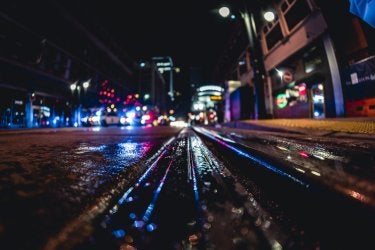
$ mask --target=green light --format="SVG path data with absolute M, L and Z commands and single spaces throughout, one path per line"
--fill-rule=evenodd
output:
M 285 94 L 281 94 L 277 95 L 276 99 L 276 103 L 279 108 L 283 108 L 287 106 L 288 102 L 287 98 Z

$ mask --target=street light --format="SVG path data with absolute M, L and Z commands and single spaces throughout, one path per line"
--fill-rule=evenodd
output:
M 74 83 L 70 85 L 70 88 L 73 92 L 77 87 L 77 83 Z
M 89 87 L 90 83 L 90 80 L 87 81 L 82 84 L 82 85 L 85 90 Z
M 168 94 L 170 97 L 172 102 L 174 101 L 174 97 L 173 82 L 173 62 L 171 57 L 170 56 L 166 56 L 164 57 L 154 57 L 151 59 L 156 60 L 163 60 L 167 59 L 169 63 L 169 66 L 168 66 L 170 74 L 168 75 L 170 76 L 169 83 L 169 90 Z
M 274 12 L 270 11 L 266 11 L 263 16 L 266 21 L 271 22 L 275 20 L 275 16 Z
M 228 7 L 224 6 L 225 7 L 221 7 L 219 10 L 219 14 L 223 17 L 225 18 L 229 16 L 230 14 L 230 9 Z
M 70 85 L 70 88 L 72 92 L 74 98 L 74 94 L 76 90 L 77 92 L 78 97 L 77 98 L 78 106 L 75 111 L 74 118 L 74 126 L 80 126 L 81 124 L 81 119 L 82 101 L 83 101 L 81 95 L 81 89 L 83 88 L 85 94 L 90 84 L 91 79 L 88 80 L 82 83 L 80 83 L 77 81 Z M 72 100 L 74 101 L 74 99 Z
M 255 118 L 258 119 L 266 118 L 266 114 L 264 92 L 264 69 L 263 60 L 259 43 L 259 41 L 257 38 L 257 34 L 254 17 L 253 13 L 249 12 L 247 7 L 244 3 L 244 11 L 238 11 L 240 15 L 244 22 L 249 42 L 249 46 L 250 58 L 252 68 L 254 76 L 255 96 L 255 108 L 256 106 L 255 114 Z M 219 14 L 223 17 L 229 17 L 231 10 L 227 7 L 221 7 L 219 10 Z

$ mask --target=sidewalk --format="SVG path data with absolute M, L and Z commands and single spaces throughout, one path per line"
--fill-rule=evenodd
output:
M 362 137 L 366 136 L 375 137 L 375 117 L 361 117 L 357 118 L 338 118 L 316 119 L 279 119 L 257 120 L 245 120 L 230 122 L 221 125 L 228 127 L 246 129 L 265 130 L 275 132 L 284 132 L 304 134 L 325 135 L 335 134 L 338 135 L 342 135 L 342 134 Z

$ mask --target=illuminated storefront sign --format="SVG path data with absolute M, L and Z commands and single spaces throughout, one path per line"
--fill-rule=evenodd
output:
M 279 108 L 283 108 L 287 106 L 288 102 L 287 98 L 285 94 L 279 94 L 278 96 L 277 94 L 276 100 L 276 104 Z
M 210 96 L 210 100 L 213 101 L 218 101 L 222 100 L 222 96 Z

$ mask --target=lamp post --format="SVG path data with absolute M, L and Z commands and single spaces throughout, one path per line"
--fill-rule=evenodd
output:
M 74 112 L 74 121 L 73 126 L 78 127 L 76 126 L 81 126 L 81 113 L 82 105 L 81 90 L 82 88 L 85 94 L 87 90 L 90 85 L 90 79 L 86 81 L 80 84 L 81 83 L 76 82 L 70 85 L 70 88 L 72 92 L 74 99 L 74 94 L 76 90 L 78 95 L 77 99 L 78 105 Z
M 169 73 L 170 71 L 169 78 L 169 90 L 168 94 L 170 97 L 172 102 L 174 101 L 174 97 L 173 82 L 173 72 L 174 68 L 172 58 L 170 56 L 167 56 L 163 57 L 154 57 L 151 59 L 156 60 L 163 60 L 167 59 L 169 63 L 169 66 L 166 68 L 169 68 Z
M 265 100 L 264 93 L 264 77 L 265 73 L 262 55 L 260 46 L 259 41 L 257 37 L 256 24 L 255 26 L 254 14 L 250 12 L 244 3 L 244 7 L 243 11 L 239 11 L 241 18 L 243 19 L 246 30 L 246 32 L 249 42 L 249 49 L 251 66 L 253 71 L 253 75 L 255 90 L 255 119 L 262 119 L 266 118 Z M 230 16 L 230 9 L 227 7 L 221 7 L 219 10 L 219 14 L 223 17 L 227 17 Z

